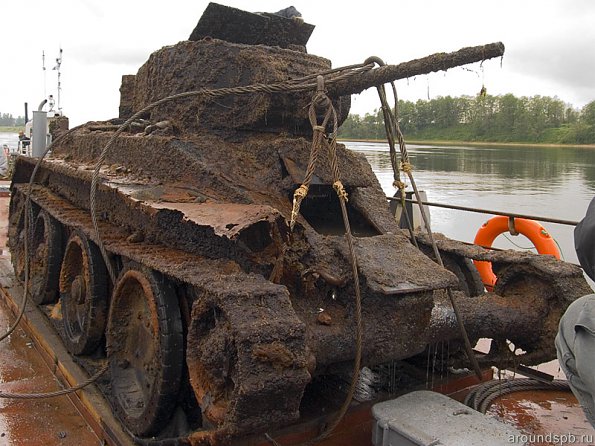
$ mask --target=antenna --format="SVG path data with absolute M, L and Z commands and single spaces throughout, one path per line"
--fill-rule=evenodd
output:
M 59 52 L 59 56 L 56 60 L 56 65 L 53 69 L 53 70 L 57 70 L 57 101 L 58 111 L 60 115 L 62 114 L 61 101 L 61 74 L 60 69 L 62 61 L 62 57 L 63 51 L 61 47 L 60 46 Z
M 47 97 L 47 80 L 45 62 L 45 51 L 42 51 L 42 66 L 43 76 L 44 94 L 44 98 Z

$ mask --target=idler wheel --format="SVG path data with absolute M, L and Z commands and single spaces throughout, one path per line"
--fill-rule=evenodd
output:
M 494 293 L 504 297 L 511 296 L 518 296 L 526 299 L 532 296 L 537 296 L 550 299 L 555 296 L 555 288 L 548 278 L 530 266 L 524 265 L 513 265 L 498 270 L 498 280 L 494 288 Z
M 77 231 L 73 233 L 67 244 L 60 273 L 60 296 L 62 304 L 62 313 L 65 336 L 65 342 L 70 352 L 76 355 L 89 354 L 97 348 L 104 332 L 107 309 L 107 296 L 108 288 L 106 268 L 99 250 L 95 244 L 87 239 L 85 235 Z
M 518 326 L 528 328 L 524 330 L 518 330 L 506 329 L 507 337 L 521 352 L 516 352 L 512 355 L 503 339 L 497 340 L 494 348 L 490 349 L 489 358 L 498 358 L 503 364 L 513 356 L 515 362 L 525 365 L 534 365 L 548 361 L 556 357 L 555 344 L 554 339 L 557 332 L 559 320 L 572 296 L 572 286 L 573 278 L 567 278 L 562 281 L 562 288 L 557 283 L 557 278 L 548 275 L 528 264 L 518 264 L 504 265 L 493 264 L 498 278 L 493 292 L 510 302 L 508 306 L 513 315 L 508 319 L 515 319 Z M 580 276 L 581 281 L 585 280 Z
M 32 299 L 36 304 L 45 304 L 55 302 L 58 296 L 59 278 L 62 256 L 62 230 L 60 224 L 44 210 L 41 210 L 35 220 L 32 242 L 29 247 L 30 253 L 30 259 L 29 263 L 31 284 L 30 288 Z
M 459 280 L 459 285 L 457 288 L 468 296 L 475 297 L 484 294 L 484 285 L 482 282 L 480 275 L 472 261 L 464 257 L 459 256 L 442 252 L 441 254 L 445 268 L 455 274 Z
M 111 380 L 113 408 L 126 427 L 136 436 L 148 436 L 157 434 L 166 424 L 173 412 L 180 385 L 184 360 L 182 323 L 176 294 L 167 280 L 160 274 L 154 271 L 129 267 L 120 274 L 112 297 L 106 334 L 107 350 Z

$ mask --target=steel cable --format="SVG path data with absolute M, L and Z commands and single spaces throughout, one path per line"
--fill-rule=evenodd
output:
M 339 199 L 346 237 L 349 250 L 355 291 L 355 310 L 354 314 L 356 326 L 356 337 L 355 354 L 352 377 L 348 391 L 341 406 L 331 422 L 323 427 L 322 431 L 315 438 L 299 444 L 302 445 L 315 445 L 330 436 L 346 414 L 357 388 L 361 365 L 363 342 L 363 329 L 361 295 L 357 262 L 346 204 L 348 198 L 340 179 L 340 175 L 336 150 L 336 139 L 338 127 L 337 115 L 331 100 L 326 94 L 324 77 L 318 75 L 317 82 L 317 91 L 310 105 L 308 116 L 313 130 L 313 137 L 310 157 L 308 166 L 303 183 L 296 191 L 292 213 L 292 221 L 289 227 L 293 228 L 299 209 L 301 201 L 306 197 L 310 181 L 315 169 L 318 156 L 321 146 L 326 147 L 333 178 L 333 186 Z M 332 117 L 332 133 L 329 142 L 324 138 L 327 126 Z M 324 115 L 321 125 L 317 120 L 317 107 L 324 110 Z M 275 446 L 282 446 L 266 432 L 264 437 Z
M 30 222 L 29 220 L 32 215 L 31 194 L 35 177 L 43 160 L 50 151 L 55 142 L 62 141 L 68 134 L 83 126 L 77 126 L 63 134 L 54 141 L 49 144 L 36 163 L 29 181 L 23 212 L 24 216 L 23 230 L 25 234 L 24 243 L 24 254 L 25 259 L 24 268 L 24 287 L 22 303 L 15 321 L 6 332 L 0 338 L 0 342 L 14 332 L 24 315 L 28 300 L 29 288 L 29 243 L 31 235 L 29 229 Z M 107 364 L 94 375 L 76 386 L 58 391 L 42 393 L 22 394 L 0 392 L 0 398 L 11 399 L 39 399 L 48 398 L 65 395 L 81 389 L 96 381 L 107 369 Z
M 409 161 L 409 157 L 404 139 L 397 120 L 390 108 L 387 101 L 386 95 L 383 89 L 378 88 L 379 96 L 383 112 L 389 119 L 389 125 L 387 126 L 387 138 L 390 144 L 394 145 L 394 137 L 396 136 L 401 155 L 401 169 L 408 177 L 418 203 L 422 202 L 421 197 L 412 173 L 412 167 Z M 447 286 L 446 290 L 455 315 L 459 330 L 464 343 L 466 354 L 473 368 L 476 375 L 481 382 L 482 378 L 481 370 L 475 356 L 457 304 L 450 286 Z M 423 206 L 420 204 L 419 209 L 426 231 L 431 242 L 435 259 L 438 264 L 444 268 L 444 264 L 433 235 L 427 215 Z M 380 65 L 384 64 L 380 58 L 375 58 L 372 60 Z M 392 81 L 393 89 L 396 93 L 396 87 Z
M 464 404 L 482 413 L 486 413 L 493 402 L 500 397 L 516 392 L 538 390 L 547 390 L 570 391 L 570 387 L 567 381 L 563 380 L 556 380 L 550 383 L 543 382 L 528 378 L 516 378 L 518 379 L 497 380 L 489 381 L 479 385 L 472 390 L 465 398 Z
M 29 228 L 32 215 L 31 194 L 35 177 L 43 160 L 50 151 L 55 142 L 62 141 L 67 135 L 83 126 L 77 126 L 63 134 L 54 141 L 49 144 L 46 149 L 37 161 L 32 173 L 28 184 L 25 202 L 23 210 L 24 214 L 23 231 L 25 235 L 24 240 L 24 249 L 23 253 L 24 259 L 24 270 L 23 299 L 18 314 L 14 323 L 0 337 L 0 342 L 12 334 L 20 322 L 25 312 L 29 292 L 29 243 L 33 235 Z
M 312 88 L 315 84 L 308 82 L 321 75 L 317 74 L 270 85 L 259 84 L 243 87 L 212 89 L 202 89 L 170 96 L 157 101 L 147 106 L 132 116 L 119 127 L 103 149 L 96 163 L 92 179 L 90 197 L 91 216 L 99 247 L 112 282 L 115 283 L 115 273 L 109 257 L 100 237 L 96 215 L 96 202 L 95 198 L 100 168 L 104 162 L 108 150 L 118 136 L 135 120 L 155 107 L 170 101 L 196 96 L 216 97 L 233 94 L 238 95 L 257 93 L 276 93 L 304 91 Z M 24 286 L 23 299 L 16 319 L 6 332 L 0 336 L 0 341 L 4 340 L 14 332 L 24 315 L 28 300 L 30 276 L 29 251 L 32 236 L 30 229 L 30 220 L 32 216 L 31 195 L 36 175 L 44 159 L 51 150 L 53 145 L 83 126 L 78 126 L 71 129 L 50 143 L 37 161 L 29 180 L 23 212 L 24 216 L 23 231 L 25 235 L 24 240 Z M 38 399 L 49 398 L 66 395 L 82 389 L 97 380 L 109 368 L 108 363 L 93 376 L 74 387 L 52 392 L 24 394 L 0 392 L 0 398 L 13 399 Z M 373 65 L 358 64 L 325 71 L 324 75 L 340 74 L 329 79 L 327 83 L 334 83 L 371 69 Z M 337 126 L 335 114 L 335 130 Z
M 95 382 L 102 375 L 107 371 L 109 365 L 107 362 L 101 369 L 92 376 L 79 384 L 75 386 L 51 392 L 26 394 L 14 393 L 0 392 L 0 398 L 11 399 L 42 399 L 63 396 L 77 391 L 82 389 Z
M 156 107 L 169 102 L 192 97 L 198 97 L 202 96 L 212 98 L 228 95 L 240 95 L 258 93 L 282 93 L 304 91 L 310 90 L 316 87 L 316 83 L 311 80 L 322 74 L 316 74 L 273 84 L 256 84 L 240 87 L 233 87 L 214 89 L 201 89 L 172 95 L 151 103 L 135 113 L 122 124 L 114 133 L 103 148 L 95 164 L 91 182 L 90 199 L 90 210 L 93 226 L 96 236 L 96 241 L 106 265 L 112 284 L 115 284 L 116 277 L 107 252 L 101 239 L 96 212 L 97 207 L 96 200 L 96 193 L 99 181 L 99 176 L 101 167 L 105 161 L 108 151 L 118 137 L 131 123 Z M 372 69 L 374 64 L 357 64 L 325 71 L 322 75 L 337 75 L 325 80 L 328 85 L 345 80 Z

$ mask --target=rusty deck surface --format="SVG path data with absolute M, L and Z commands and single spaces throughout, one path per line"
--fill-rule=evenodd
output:
M 131 441 L 126 437 L 95 389 L 90 388 L 84 392 L 68 397 L 64 396 L 55 398 L 30 400 L 0 399 L 0 445 L 29 446 L 62 445 L 66 446 L 97 445 L 130 445 Z M 0 344 L 0 391 L 7 393 L 29 393 L 50 392 L 62 389 L 66 385 L 73 385 L 86 379 L 87 375 L 72 361 L 59 341 L 55 333 L 39 310 L 29 305 L 21 325 L 5 340 Z M 9 196 L 0 196 L 0 246 L 2 250 L 0 257 L 0 330 L 2 334 L 14 321 L 23 291 L 12 282 L 13 274 L 6 242 Z
M 0 445 L 24 445 L 100 445 L 100 441 L 78 410 L 67 397 L 39 400 L 18 400 L 0 399 Z M 19 393 L 48 392 L 58 390 L 62 387 L 42 358 L 32 338 L 20 327 L 4 342 L 0 348 L 0 388 L 2 392 Z M 12 313 L 3 303 L 0 307 L 0 325 L 5 328 L 15 320 Z
M 570 392 L 556 391 L 524 391 L 511 394 L 497 399 L 489 409 L 487 413 L 510 425 L 517 427 L 527 438 L 532 446 L 545 446 L 553 444 L 561 444 L 564 437 L 568 444 L 595 446 L 595 431 L 586 419 L 575 397 Z M 554 438 L 561 439 L 556 442 Z
M 13 445 L 87 445 L 101 444 L 99 439 L 90 428 L 88 424 L 74 405 L 68 398 L 63 397 L 44 400 L 16 400 L 0 399 L 0 445 Z M 63 388 L 41 356 L 37 345 L 21 326 L 0 345 L 0 388 L 1 392 L 20 393 L 49 392 Z M 6 246 L 8 219 L 8 207 L 9 197 L 4 194 L 0 198 L 0 245 L 2 252 L 0 256 L 1 272 L 1 281 L 3 286 L 10 285 L 6 272 L 11 270 Z M 14 322 L 14 315 L 4 299 L 0 299 L 0 325 L 2 332 Z
M 11 436 L 10 445 L 89 445 L 132 446 L 132 440 L 122 429 L 108 404 L 95 386 L 91 385 L 82 390 L 67 396 L 37 400 L 0 400 L 0 420 L 7 416 L 6 434 Z M 55 330 L 40 309 L 28 305 L 19 327 L 0 348 L 0 390 L 4 392 L 23 393 L 49 392 L 75 386 L 90 377 L 81 367 L 73 361 Z M 11 282 L 10 264 L 6 258 L 0 258 L 0 275 L 2 282 L 0 293 L 0 323 L 7 328 L 18 312 L 23 294 L 21 287 Z M 13 367 L 18 360 L 19 366 Z M 18 343 L 15 338 L 23 340 Z M 69 431 L 72 435 L 68 441 Z

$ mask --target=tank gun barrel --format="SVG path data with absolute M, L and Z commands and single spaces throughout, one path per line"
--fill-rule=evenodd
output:
M 389 82 L 437 71 L 445 70 L 464 65 L 503 56 L 505 48 L 502 41 L 473 47 L 466 47 L 452 53 L 439 53 L 395 65 L 384 65 L 360 75 L 349 78 L 328 86 L 328 94 L 333 97 L 361 93 L 363 90 Z

